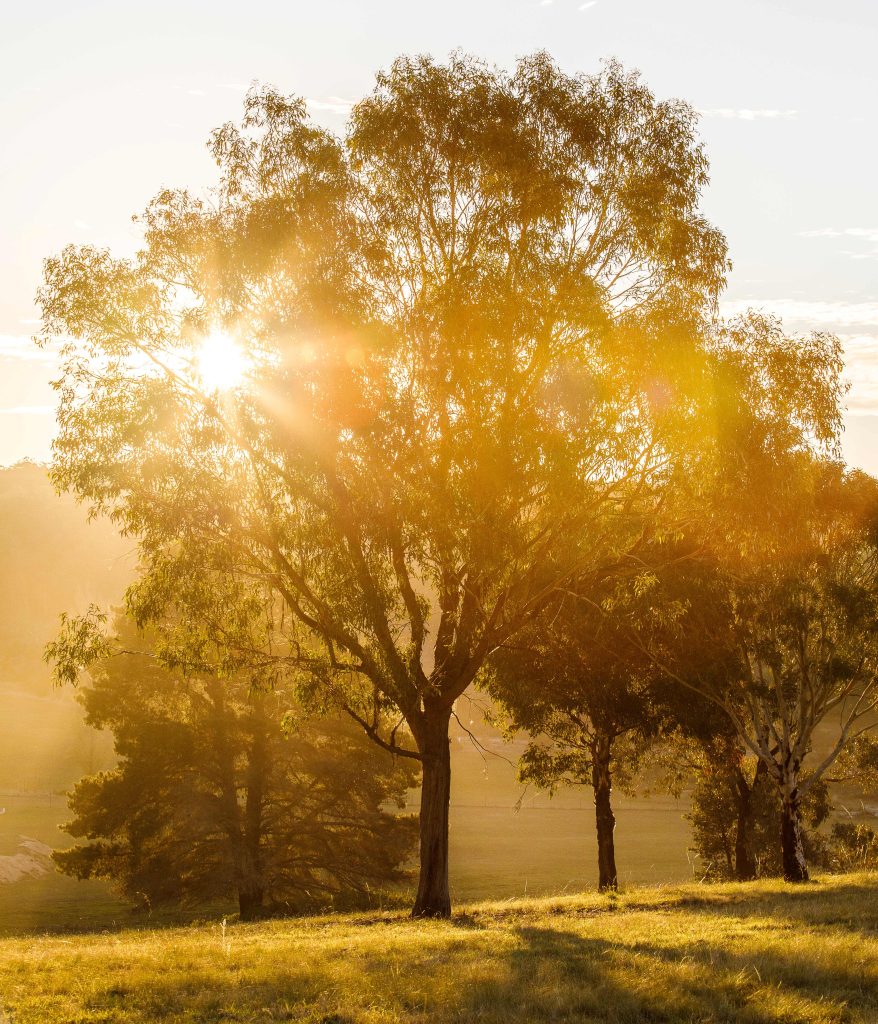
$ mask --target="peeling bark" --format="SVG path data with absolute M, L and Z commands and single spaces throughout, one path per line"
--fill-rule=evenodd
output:
M 801 882 L 810 880 L 804 850 L 802 831 L 800 796 L 798 785 L 798 764 L 794 761 L 787 764 L 782 787 L 782 805 L 781 838 L 783 871 L 785 880 L 789 882 Z
M 781 835 L 784 879 L 789 882 L 801 882 L 810 880 L 806 861 L 802 837 L 801 814 L 798 802 L 790 803 L 785 801 L 783 806 Z

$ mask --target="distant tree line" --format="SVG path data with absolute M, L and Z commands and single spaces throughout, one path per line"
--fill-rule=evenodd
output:
M 725 324 L 715 313 L 729 264 L 725 240 L 699 209 L 709 170 L 691 106 L 656 99 L 639 77 L 610 61 L 596 76 L 569 75 L 539 52 L 506 73 L 468 56 L 399 58 L 353 111 L 343 139 L 310 122 L 304 102 L 265 87 L 250 90 L 241 123 L 223 125 L 209 139 L 220 177 L 208 198 L 163 189 L 142 215 L 143 247 L 132 259 L 72 245 L 45 263 L 43 339 L 65 338 L 53 478 L 137 540 L 141 568 L 125 603 L 135 626 L 152 630 L 154 658 L 185 679 L 211 679 L 212 700 L 232 700 L 239 679 L 255 692 L 286 692 L 307 710 L 345 716 L 381 749 L 420 768 L 419 867 L 414 916 L 447 916 L 452 910 L 448 885 L 449 727 L 455 701 L 472 685 L 488 687 L 516 726 L 534 733 L 522 772 L 542 784 L 584 780 L 595 787 L 601 885 L 616 885 L 611 786 L 654 740 L 678 735 L 740 782 L 735 859 L 750 873 L 762 787 L 773 786 L 778 853 L 788 880 L 808 878 L 802 820 L 839 755 L 871 724 L 875 700 L 876 484 L 839 464 L 843 387 L 840 343 L 825 333 L 792 339 L 772 317 L 751 313 Z M 62 681 L 121 650 L 96 612 L 68 620 L 49 654 Z M 198 346 L 220 330 L 234 341 L 249 369 L 237 386 L 209 387 L 198 371 Z M 832 716 L 839 729 L 823 759 L 814 758 L 815 733 Z M 343 774 L 351 745 L 332 731 L 333 770 Z

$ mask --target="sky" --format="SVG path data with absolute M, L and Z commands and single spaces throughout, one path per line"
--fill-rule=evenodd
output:
M 37 326 L 34 298 L 44 259 L 72 241 L 134 252 L 138 235 L 131 219 L 162 186 L 184 186 L 198 191 L 214 182 L 214 169 L 203 144 L 212 128 L 239 117 L 244 90 L 255 80 L 307 98 L 314 119 L 340 132 L 351 104 L 371 89 L 376 72 L 402 53 L 427 52 L 441 58 L 458 47 L 507 68 L 522 54 L 546 48 L 567 72 L 594 72 L 606 56 L 638 69 L 659 98 L 683 97 L 702 113 L 700 129 L 711 163 L 711 182 L 704 199 L 704 212 L 726 233 L 734 266 L 722 304 L 728 314 L 751 306 L 780 314 L 791 333 L 826 329 L 843 340 L 849 390 L 844 445 L 847 461 L 878 475 L 878 114 L 878 2 L 874 0 L 492 0 L 247 0 L 152 0 L 148 3 L 45 0 L 4 6 L 0 50 L 0 466 L 26 458 L 46 461 L 54 428 L 54 359 L 29 341 Z

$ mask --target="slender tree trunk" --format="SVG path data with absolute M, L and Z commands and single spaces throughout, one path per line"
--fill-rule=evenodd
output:
M 249 887 L 242 883 L 238 888 L 239 917 L 241 921 L 251 921 L 258 920 L 264 914 L 264 891 L 258 887 Z
M 417 894 L 412 913 L 413 917 L 450 917 L 451 909 L 448 875 L 449 810 L 451 776 L 449 730 L 451 708 L 440 707 L 426 707 L 417 729 L 416 739 L 422 758 L 422 780 L 420 810 L 420 870 Z
M 792 764 L 787 767 L 786 776 L 782 790 L 782 807 L 781 836 L 783 871 L 785 880 L 789 882 L 801 882 L 810 880 L 803 845 L 800 799 L 798 784 L 798 765 Z
M 759 770 L 757 765 L 757 772 L 752 787 L 748 782 L 740 765 L 736 764 L 734 768 L 734 786 L 737 804 L 737 814 L 734 857 L 734 876 L 739 881 L 748 881 L 756 879 L 756 864 L 752 849 L 753 809 L 752 803 L 755 786 L 759 778 Z
M 597 731 L 591 744 L 592 780 L 595 808 L 598 853 L 599 891 L 617 890 L 618 884 L 614 845 L 615 818 L 612 810 L 611 797 L 611 761 L 612 739 L 608 733 Z
M 240 746 L 230 733 L 235 732 L 235 711 L 228 706 L 222 682 L 210 680 L 206 688 L 212 705 L 213 717 L 213 729 L 212 744 L 216 767 L 217 796 L 221 811 L 222 826 L 227 838 L 234 890 L 238 894 L 239 910 L 243 918 L 245 905 L 249 915 L 253 898 L 249 893 L 242 898 L 242 893 L 248 889 L 245 865 L 245 838 L 241 807 L 238 800 L 238 777 L 236 759 Z
M 263 695 L 253 694 L 249 722 L 251 732 L 245 778 L 246 790 L 243 820 L 243 845 L 241 863 L 241 877 L 238 888 L 240 916 L 242 920 L 252 920 L 261 916 L 264 911 L 264 900 L 265 896 L 262 857 L 263 821 L 263 811 L 268 763 L 267 751 L 269 726 Z

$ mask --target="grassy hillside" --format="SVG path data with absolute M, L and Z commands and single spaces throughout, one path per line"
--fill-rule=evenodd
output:
M 550 1021 L 842 1022 L 878 1020 L 878 876 L 832 876 L 796 889 L 777 883 L 635 889 L 614 898 L 591 894 L 460 907 L 452 922 L 411 922 L 400 911 L 222 927 L 218 920 L 191 927 L 0 940 L 0 1017 L 18 1024 L 125 1022 L 305 1021 L 326 1024 L 373 1024 L 478 1021 L 487 1024 Z

